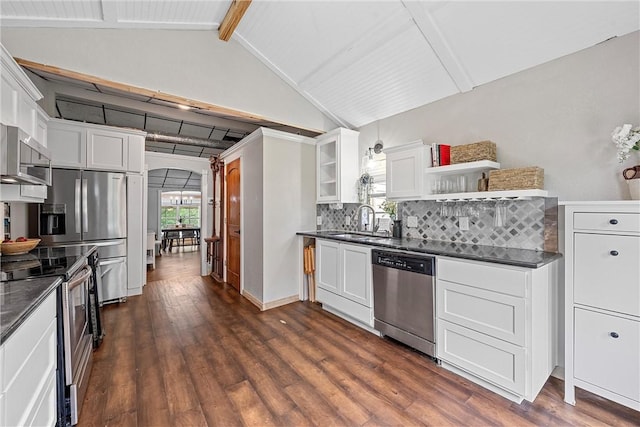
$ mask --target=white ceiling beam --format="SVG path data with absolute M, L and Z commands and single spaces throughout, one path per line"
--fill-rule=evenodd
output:
M 445 69 L 460 91 L 465 92 L 472 90 L 474 86 L 473 81 L 456 56 L 432 16 L 421 2 L 406 0 L 401 0 L 406 9 L 413 18 L 418 28 L 427 42 L 431 47 Z
M 219 34 L 219 39 L 228 42 L 232 35 L 251 3 L 251 0 L 233 0 L 218 30 Z

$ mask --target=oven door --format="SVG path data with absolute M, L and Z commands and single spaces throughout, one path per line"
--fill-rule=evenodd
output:
M 71 415 L 71 425 L 77 424 L 81 406 L 87 386 L 92 362 L 92 338 L 89 328 L 89 283 L 92 272 L 91 268 L 86 265 L 68 281 L 63 284 L 63 297 L 64 337 L 65 349 L 64 353 L 65 365 L 65 378 L 69 391 Z

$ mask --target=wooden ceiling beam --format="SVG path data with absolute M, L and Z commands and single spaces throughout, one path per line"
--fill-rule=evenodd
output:
M 243 16 L 251 3 L 251 0 L 233 0 L 229 8 L 225 17 L 220 25 L 218 30 L 219 34 L 219 40 L 228 41 L 239 24 Z

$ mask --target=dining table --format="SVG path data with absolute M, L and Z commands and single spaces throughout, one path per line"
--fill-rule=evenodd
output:
M 171 252 L 172 248 L 174 247 L 198 245 L 200 241 L 200 227 L 190 226 L 178 226 L 174 227 L 162 228 L 162 242 L 161 246 L 162 250 Z M 190 239 L 190 245 L 185 244 L 185 239 Z

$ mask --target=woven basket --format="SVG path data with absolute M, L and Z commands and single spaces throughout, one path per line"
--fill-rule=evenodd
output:
M 471 162 L 483 160 L 497 161 L 497 157 L 496 144 L 491 141 L 482 141 L 474 143 L 456 146 L 451 146 L 450 155 L 451 164 L 455 164 Z
M 526 167 L 520 168 L 493 170 L 489 171 L 489 191 L 515 190 L 530 189 L 544 189 L 544 169 L 539 167 Z
M 21 242 L 1 243 L 1 250 L 2 254 L 7 255 L 12 255 L 23 254 L 28 252 L 37 246 L 41 239 L 29 239 L 25 242 Z

